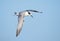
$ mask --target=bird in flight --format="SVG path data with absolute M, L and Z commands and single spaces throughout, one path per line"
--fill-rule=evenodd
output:
M 33 17 L 31 13 L 32 12 L 43 13 L 35 10 L 25 10 L 20 12 L 19 13 L 15 12 L 15 15 L 18 16 L 18 23 L 16 33 L 16 37 L 19 35 L 22 29 L 23 24 L 24 20 L 25 15 L 26 16 L 30 16 Z

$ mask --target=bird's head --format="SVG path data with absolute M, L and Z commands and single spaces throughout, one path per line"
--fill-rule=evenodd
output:
M 29 12 L 28 11 L 29 16 L 31 16 L 33 18 L 32 14 Z

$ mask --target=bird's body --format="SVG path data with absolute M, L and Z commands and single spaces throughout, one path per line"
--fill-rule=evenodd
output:
M 18 16 L 18 23 L 16 33 L 16 38 L 18 36 L 22 29 L 23 23 L 24 22 L 24 18 L 25 16 L 29 16 L 33 17 L 31 13 L 29 12 L 32 12 L 43 13 L 35 10 L 25 10 L 23 11 L 22 11 L 18 13 L 15 12 L 15 15 Z

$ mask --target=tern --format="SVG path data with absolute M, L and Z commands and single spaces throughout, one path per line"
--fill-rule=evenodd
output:
M 30 16 L 33 17 L 31 13 L 32 12 L 43 13 L 36 10 L 25 10 L 17 13 L 16 11 L 15 14 L 17 17 L 18 15 L 18 23 L 16 33 L 16 37 L 19 35 L 22 29 L 23 24 L 24 20 L 25 15 L 26 16 Z

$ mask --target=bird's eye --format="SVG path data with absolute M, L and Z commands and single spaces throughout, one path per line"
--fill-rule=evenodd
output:
M 31 14 L 29 11 L 28 14 Z

